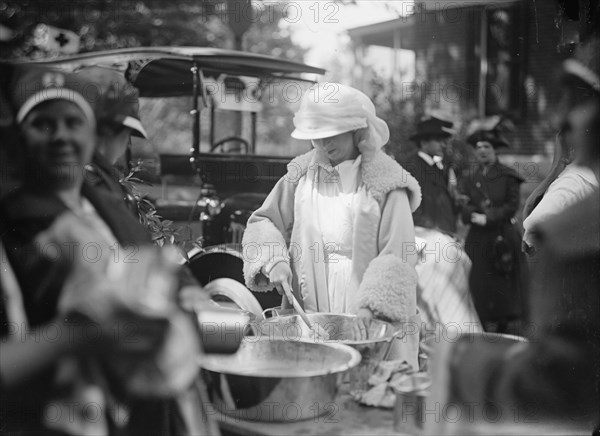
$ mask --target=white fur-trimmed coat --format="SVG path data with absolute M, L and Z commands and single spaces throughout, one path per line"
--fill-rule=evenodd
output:
M 393 321 L 401 321 L 416 314 L 416 295 L 417 277 L 414 267 L 416 259 L 412 213 L 420 204 L 421 194 L 418 182 L 394 160 L 380 150 L 367 160 L 363 158 L 360 164 L 361 178 L 367 193 L 354 218 L 353 233 L 352 276 L 350 282 L 356 297 L 351 305 L 353 313 L 364 307 L 369 308 L 377 318 Z M 288 172 L 275 186 L 263 204 L 250 218 L 243 237 L 244 273 L 246 284 L 252 291 L 268 291 L 274 287 L 263 274 L 263 268 L 282 260 L 290 263 L 294 274 L 293 291 L 308 311 L 323 311 L 327 304 L 327 290 L 315 289 L 315 276 L 323 271 L 311 252 L 311 248 L 316 241 L 310 240 L 306 212 L 307 204 L 302 198 L 302 188 L 318 165 L 328 160 L 317 150 L 313 150 L 292 160 L 288 165 Z

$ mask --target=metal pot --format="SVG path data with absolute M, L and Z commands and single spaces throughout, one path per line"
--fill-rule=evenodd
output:
M 202 356 L 200 365 L 204 370 L 215 408 L 225 414 L 242 420 L 259 421 L 291 421 L 315 418 L 328 411 L 327 405 L 333 402 L 337 393 L 339 376 L 360 363 L 360 355 L 356 350 L 342 344 L 329 343 L 329 344 L 292 341 L 256 337 L 246 339 L 236 354 L 227 356 L 219 355 Z
M 265 337 L 269 339 L 281 338 L 290 341 L 301 341 L 318 342 L 327 344 L 338 343 L 350 346 L 359 352 L 362 360 L 358 366 L 348 373 L 350 384 L 350 389 L 366 389 L 367 380 L 379 362 L 385 360 L 391 349 L 393 340 L 403 338 L 406 332 L 402 327 L 398 327 L 384 321 L 373 319 L 370 324 L 367 335 L 367 339 L 359 340 L 355 338 L 354 327 L 357 321 L 356 315 L 327 313 L 308 313 L 308 317 L 312 322 L 317 323 L 329 333 L 329 340 L 316 340 L 310 330 L 299 315 L 290 315 L 280 316 L 276 309 L 269 309 L 277 315 L 262 322 L 251 324 L 254 335 L 258 337 Z

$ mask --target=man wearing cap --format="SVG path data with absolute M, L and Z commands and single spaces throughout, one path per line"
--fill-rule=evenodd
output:
M 97 143 L 92 162 L 86 166 L 88 180 L 95 185 L 123 198 L 130 204 L 132 200 L 119 182 L 121 175 L 115 164 L 126 152 L 131 136 L 147 138 L 147 134 L 141 123 L 138 111 L 139 107 L 138 91 L 125 79 L 124 75 L 113 69 L 95 66 L 82 68 L 75 73 L 75 77 L 81 78 L 82 83 L 92 84 L 85 91 L 84 95 L 93 107 L 97 120 Z
M 409 137 L 416 142 L 418 149 L 417 153 L 402 164 L 417 180 L 421 186 L 423 198 L 421 205 L 413 214 L 415 226 L 436 229 L 446 233 L 452 234 L 456 233 L 457 212 L 454 199 L 451 193 L 451 183 L 455 183 L 456 179 L 451 169 L 443 161 L 444 151 L 447 145 L 447 141 L 452 135 L 452 123 L 432 116 L 423 119 L 418 123 L 416 133 Z

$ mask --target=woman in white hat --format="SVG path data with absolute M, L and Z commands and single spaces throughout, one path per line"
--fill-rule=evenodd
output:
M 375 107 L 367 96 L 354 88 L 334 83 L 314 85 L 303 97 L 299 110 L 295 115 L 292 137 L 312 141 L 313 150 L 292 160 L 288 166 L 288 172 L 276 185 L 261 207 L 250 218 L 243 238 L 244 256 L 244 273 L 247 286 L 254 291 L 267 291 L 276 287 L 281 294 L 287 294 L 290 287 L 307 312 L 353 313 L 359 315 L 361 335 L 365 335 L 369 320 L 373 317 L 390 321 L 404 320 L 416 314 L 416 287 L 414 229 L 411 213 L 419 206 L 421 195 L 417 181 L 396 162 L 381 150 L 390 137 L 387 124 L 375 115 Z

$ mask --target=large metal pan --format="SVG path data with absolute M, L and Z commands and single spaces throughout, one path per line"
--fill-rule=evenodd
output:
M 350 314 L 318 313 L 308 313 L 308 317 L 313 323 L 317 323 L 327 331 L 329 336 L 328 340 L 316 339 L 308 327 L 298 315 L 278 315 L 276 310 L 277 315 L 262 322 L 251 324 L 254 335 L 258 337 L 272 339 L 280 338 L 290 341 L 300 341 L 319 342 L 327 344 L 338 343 L 350 346 L 359 352 L 361 356 L 361 363 L 348 374 L 352 389 L 364 389 L 366 382 L 379 362 L 385 360 L 390 351 L 394 340 L 403 338 L 407 331 L 400 326 L 396 326 L 384 321 L 373 319 L 370 324 L 366 339 L 359 339 L 355 337 L 355 326 L 357 322 L 357 316 Z
M 200 361 L 200 365 L 204 370 L 215 408 L 225 414 L 241 420 L 262 421 L 290 421 L 314 418 L 330 411 L 337 393 L 340 375 L 354 367 L 360 362 L 360 354 L 351 347 L 333 343 L 325 344 L 254 337 L 246 339 L 236 354 L 203 356 Z
M 361 345 L 373 343 L 386 343 L 402 333 L 402 329 L 384 321 L 373 319 L 370 324 L 366 339 L 355 338 L 355 328 L 357 317 L 351 314 L 321 313 L 307 313 L 308 317 L 313 323 L 317 323 L 328 332 L 330 338 L 324 342 L 339 342 L 352 345 Z M 263 312 L 266 319 L 258 325 L 258 336 L 283 337 L 289 340 L 298 340 L 312 337 L 310 329 L 297 314 L 280 315 L 278 309 L 270 309 Z M 268 311 L 275 312 L 275 317 L 268 318 Z

